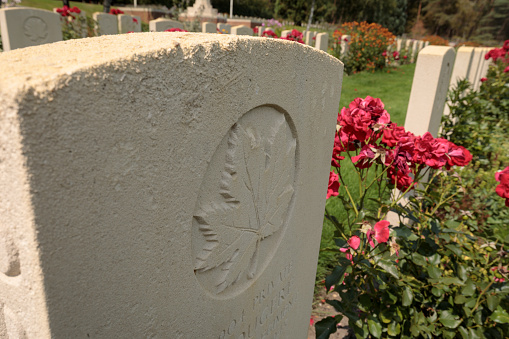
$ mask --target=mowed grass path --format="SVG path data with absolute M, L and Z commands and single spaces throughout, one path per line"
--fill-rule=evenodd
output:
M 365 72 L 356 74 L 349 76 L 344 76 L 343 81 L 340 108 L 348 106 L 351 101 L 358 97 L 364 98 L 369 95 L 376 98 L 380 98 L 385 105 L 385 108 L 391 116 L 391 121 L 395 122 L 399 125 L 404 125 L 405 118 L 415 69 L 415 64 L 401 66 L 400 68 L 382 72 L 369 73 Z M 342 163 L 341 171 L 343 178 L 350 188 L 354 200 L 359 202 L 359 193 L 356 188 L 358 185 L 358 177 L 354 167 L 346 158 Z M 317 279 L 322 280 L 335 265 L 336 261 L 335 254 L 328 252 L 321 252 L 318 260 Z M 330 214 L 336 216 L 340 222 L 346 222 L 346 213 L 342 205 L 338 199 L 333 197 L 327 201 L 326 208 Z M 322 234 L 321 248 L 331 247 L 335 246 L 333 240 L 334 226 L 328 220 L 324 219 Z M 344 194 L 343 187 L 340 187 L 340 194 Z M 376 207 L 372 204 L 368 203 L 366 207 Z M 370 194 L 371 198 L 376 198 L 376 194 L 372 192 L 374 195 Z

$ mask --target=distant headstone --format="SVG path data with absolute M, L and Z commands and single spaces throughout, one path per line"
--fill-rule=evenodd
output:
M 397 38 L 399 39 L 396 40 L 396 51 L 400 52 L 401 50 L 402 43 L 402 39 Z
M 430 132 L 435 138 L 437 136 L 449 87 L 450 79 L 455 57 L 455 53 L 453 47 L 439 46 L 428 46 L 421 51 L 416 65 L 405 123 L 405 129 L 417 135 L 422 135 L 426 132 Z
M 475 84 L 474 89 L 478 91 L 480 87 L 482 82 L 481 81 L 482 78 L 486 77 L 491 60 L 487 60 L 486 61 L 485 56 L 489 51 L 492 48 L 489 48 L 484 47 L 480 49 L 482 49 L 480 62 L 479 69 L 477 76 L 477 81 Z
M 292 30 L 283 30 L 281 34 L 281 38 L 286 38 L 290 33 L 291 35 Z
M 92 15 L 97 24 L 95 28 L 96 35 L 109 35 L 118 34 L 118 20 L 116 15 L 106 13 L 96 12 Z
M 341 52 L 343 57 L 347 55 L 349 51 L 349 48 L 351 40 L 351 36 L 349 35 L 342 35 L 341 38 Z
M 238 35 L 246 35 L 251 36 L 253 35 L 253 31 L 252 29 L 248 27 L 243 25 L 238 25 L 240 26 L 233 26 L 231 29 L 231 34 Z
M 318 33 L 316 36 L 316 41 L 315 48 L 323 51 L 327 52 L 328 46 L 328 41 L 329 37 L 328 33 Z
M 161 32 L 170 29 L 175 28 L 184 29 L 184 27 L 182 23 L 181 22 L 169 19 L 161 18 L 157 18 L 159 19 L 149 21 L 149 30 L 152 32 Z
M 4 52 L 20 48 L 40 45 L 60 41 L 62 40 L 62 28 L 59 14 L 54 13 L 50 11 L 25 7 L 13 7 L 0 9 L 0 28 L 3 48 Z
M 256 26 L 257 28 L 257 34 L 255 35 L 259 36 L 262 36 L 264 28 L 264 26 Z
M 231 34 L 231 27 L 233 27 L 229 24 L 223 23 L 218 23 L 217 26 L 217 30 L 222 34 Z
M 305 338 L 308 331 L 333 140 L 339 102 L 343 65 L 338 59 L 296 43 L 292 44 L 279 40 L 215 34 L 153 34 L 123 34 L 76 40 L 0 53 L 0 216 L 0 259 L 1 333 L 7 338 Z
M 216 24 L 209 22 L 203 22 L 202 25 L 202 32 L 205 33 L 217 33 L 217 31 Z
M 120 34 L 131 32 L 141 32 L 141 18 L 138 16 L 134 16 L 122 14 L 118 15 L 117 14 L 119 28 L 118 29 Z
M 310 46 L 314 46 L 314 42 L 316 42 L 312 39 L 315 37 L 316 33 L 316 31 L 307 31 L 305 37 L 305 44 Z

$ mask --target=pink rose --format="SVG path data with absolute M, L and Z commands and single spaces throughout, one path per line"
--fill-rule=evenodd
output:
M 334 173 L 336 172 L 331 171 L 330 173 L 329 180 L 328 189 L 326 198 L 328 199 L 332 196 L 336 196 L 339 194 L 338 191 L 340 184 L 338 180 L 339 178 L 338 174 Z
M 360 244 L 360 238 L 357 236 L 352 236 L 348 241 L 349 246 L 355 250 L 357 250 Z

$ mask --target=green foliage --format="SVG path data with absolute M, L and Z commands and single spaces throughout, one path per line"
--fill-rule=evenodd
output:
M 95 20 L 90 17 L 75 14 L 72 16 L 60 17 L 62 24 L 62 28 L 63 40 L 78 39 L 86 37 L 90 37 L 94 36 L 94 28 L 96 24 Z

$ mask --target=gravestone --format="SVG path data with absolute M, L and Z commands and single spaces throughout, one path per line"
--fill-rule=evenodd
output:
M 315 31 L 307 31 L 305 37 L 305 44 L 310 46 L 314 46 L 315 45 L 315 41 L 312 39 L 316 36 L 317 32 Z
M 244 35 L 253 36 L 253 31 L 252 29 L 248 27 L 243 25 L 238 25 L 240 26 L 233 26 L 231 29 L 231 34 L 238 35 Z
M 337 59 L 302 45 L 273 39 L 226 35 L 153 33 L 147 34 L 126 34 L 68 41 L 0 54 L 0 218 L 0 331 L 9 337 L 44 338 L 259 338 L 263 337 L 304 338 L 308 330 L 327 185 L 340 93 L 343 65 Z
M 205 33 L 217 33 L 217 31 L 216 24 L 209 22 L 203 22 L 202 25 L 202 32 Z
M 50 11 L 25 7 L 0 8 L 0 27 L 3 49 L 5 51 L 55 42 L 62 40 L 62 28 L 59 14 L 54 13 Z
M 328 33 L 318 33 L 316 36 L 316 41 L 315 48 L 323 51 L 327 52 L 328 46 L 328 41 L 329 37 Z
M 262 36 L 264 28 L 264 26 L 256 26 L 257 30 L 257 31 L 256 35 L 260 37 Z
M 120 34 L 131 32 L 141 32 L 141 18 L 138 16 L 134 16 L 123 14 L 119 14 L 121 15 L 117 15 L 118 21 L 118 30 Z
M 217 30 L 222 34 L 231 34 L 231 30 L 232 26 L 229 24 L 222 23 L 218 23 L 216 33 L 217 31 Z
M 397 39 L 396 42 L 396 51 L 400 52 L 401 50 L 402 43 L 402 39 Z
M 105 13 L 95 12 L 93 14 L 93 18 L 96 22 L 95 33 L 100 36 L 103 35 L 109 35 L 118 34 L 118 20 L 116 15 Z
M 182 23 L 178 21 L 173 20 L 169 19 L 159 18 L 158 19 L 149 21 L 149 30 L 152 32 L 162 32 L 169 29 L 175 28 L 184 29 L 184 27 Z
M 284 30 L 281 32 L 281 36 L 280 37 L 282 38 L 286 38 L 290 33 L 291 35 L 292 30 Z
M 475 90 L 479 90 L 480 87 L 482 83 L 481 80 L 482 78 L 486 77 L 490 63 L 491 63 L 491 59 L 487 60 L 485 59 L 485 55 L 493 48 L 481 47 L 480 64 L 478 69 L 477 80 L 474 87 Z
M 342 35 L 341 38 L 341 52 L 343 57 L 345 57 L 348 53 L 351 40 L 351 36 L 349 35 Z
M 473 47 L 461 46 L 463 47 L 458 48 L 455 59 L 450 82 L 449 89 L 452 89 L 456 87 L 459 80 L 468 79 L 471 68 L 472 61 L 474 49 Z M 450 110 L 448 105 L 445 105 L 444 110 L 444 115 L 450 115 Z
M 421 51 L 416 65 L 408 107 L 405 122 L 405 129 L 417 135 L 422 135 L 426 132 L 430 132 L 435 137 L 437 137 L 443 112 L 451 75 L 454 63 L 455 55 L 453 47 L 441 46 L 428 46 Z
M 480 73 L 480 69 L 482 66 L 482 60 L 484 53 L 483 49 L 479 47 L 475 47 L 474 50 L 472 58 L 471 70 L 468 77 L 469 81 L 474 89 L 477 83 L 480 82 L 480 78 L 478 76 Z

